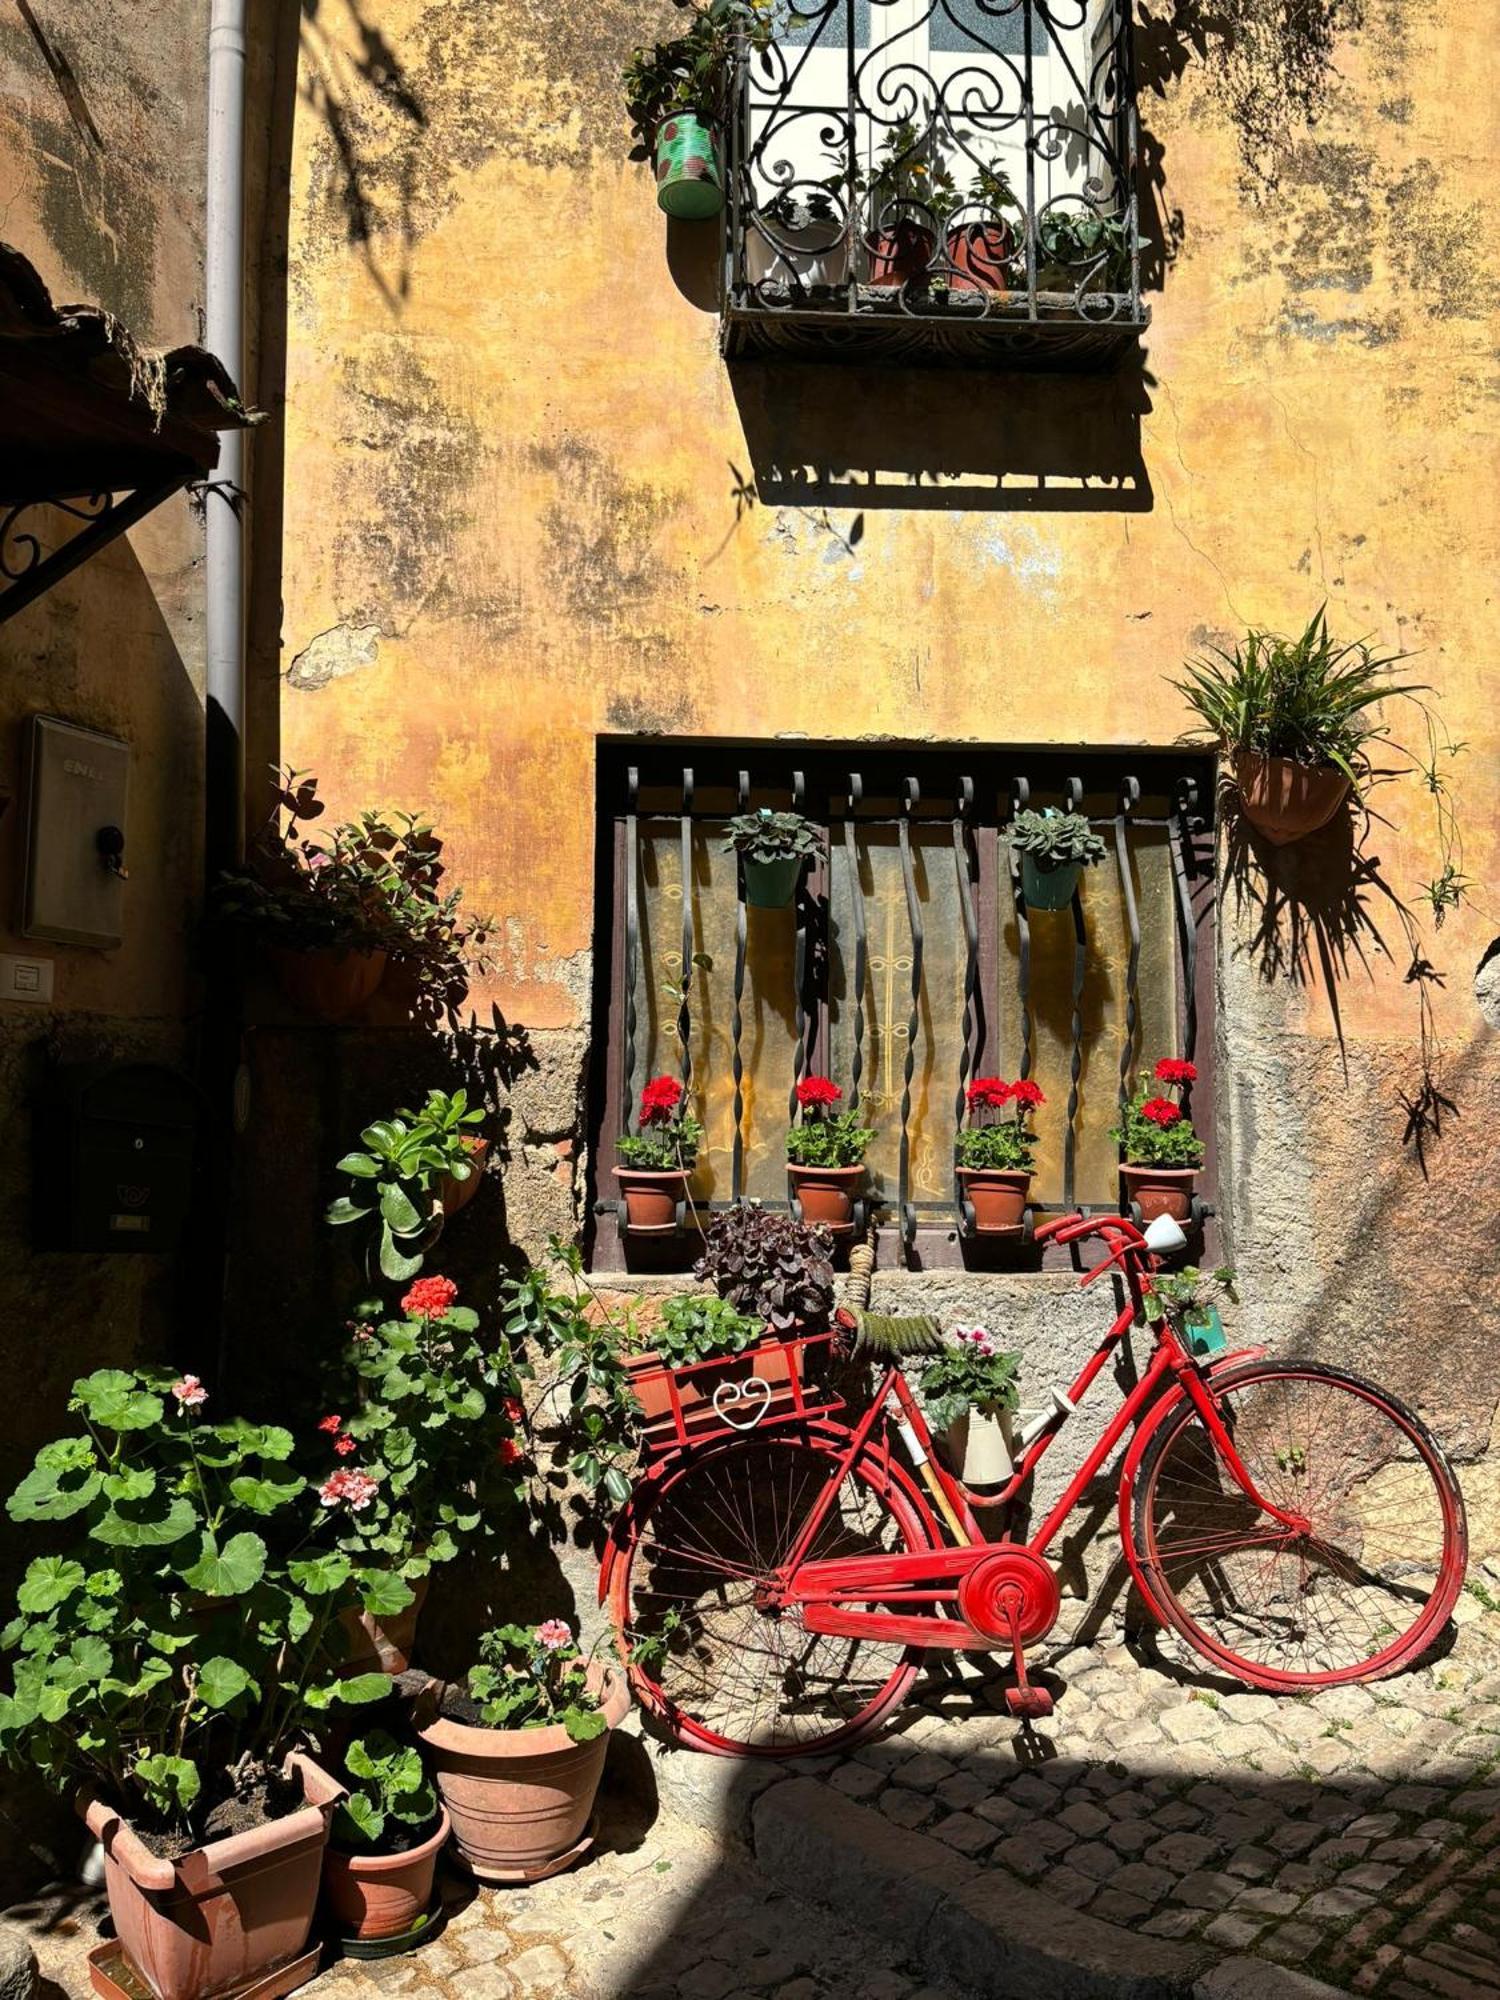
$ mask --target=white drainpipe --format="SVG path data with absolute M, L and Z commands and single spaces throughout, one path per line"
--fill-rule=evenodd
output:
M 245 561 L 243 524 L 234 504 L 244 487 L 244 431 L 221 433 L 221 453 L 214 479 L 223 486 L 208 493 L 206 509 L 206 774 L 210 881 L 219 868 L 237 861 L 243 854 L 245 677 Z M 206 287 L 205 342 L 244 395 L 244 146 L 247 0 L 212 0 L 209 45 L 205 277 Z

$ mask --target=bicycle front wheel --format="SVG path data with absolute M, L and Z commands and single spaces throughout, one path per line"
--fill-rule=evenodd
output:
M 1251 1499 L 1221 1456 L 1196 1407 L 1188 1400 L 1169 1411 L 1139 1470 L 1133 1517 L 1134 1541 L 1147 1585 L 1168 1622 L 1207 1660 L 1256 1687 L 1288 1691 L 1380 1678 L 1415 1661 L 1446 1623 L 1461 1586 L 1468 1552 L 1462 1493 L 1443 1453 L 1420 1420 L 1395 1398 L 1352 1374 L 1318 1365 L 1264 1362 L 1231 1369 L 1211 1381 L 1221 1417 L 1258 1492 L 1272 1505 L 1306 1521 L 1306 1531 L 1291 1531 Z
M 630 1555 L 615 1580 L 611 1613 L 632 1663 L 632 1680 L 644 1703 L 664 1718 L 685 1746 L 731 1755 L 784 1756 L 843 1747 L 869 1732 L 906 1696 L 920 1665 L 922 1651 L 895 1643 L 811 1633 L 795 1607 L 776 1603 L 775 1574 L 788 1559 L 816 1503 L 839 1477 L 840 1453 L 827 1438 L 778 1431 L 689 1454 L 642 1501 L 632 1521 Z M 843 1479 L 807 1553 L 810 1560 L 930 1547 L 933 1541 L 898 1469 L 859 1460 Z

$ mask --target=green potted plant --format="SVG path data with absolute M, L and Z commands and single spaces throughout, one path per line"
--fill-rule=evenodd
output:
M 676 1078 L 663 1075 L 647 1081 L 640 1094 L 636 1134 L 622 1134 L 615 1143 L 620 1163 L 614 1170 L 627 1209 L 626 1228 L 634 1233 L 662 1233 L 676 1231 L 678 1203 L 689 1199 L 689 1180 L 704 1133 L 696 1117 L 682 1109 L 684 1088 Z
M 723 852 L 735 852 L 741 857 L 746 903 L 755 908 L 784 908 L 792 901 L 804 864 L 821 853 L 821 839 L 814 825 L 800 814 L 762 808 L 755 812 L 738 815 L 727 821 Z
M 1206 1274 L 1195 1266 L 1186 1266 L 1173 1273 L 1158 1271 L 1151 1275 L 1145 1291 L 1145 1318 L 1154 1325 L 1167 1318 L 1194 1356 L 1208 1360 L 1225 1349 L 1227 1341 L 1218 1304 L 1220 1297 L 1238 1304 L 1234 1270 L 1225 1266 Z
M 416 1279 L 400 1300 L 400 1318 L 356 1321 L 342 1358 L 338 1406 L 315 1426 L 326 1461 L 314 1470 L 321 1507 L 313 1539 L 351 1565 L 360 1599 L 342 1618 L 350 1666 L 396 1674 L 407 1668 L 431 1573 L 500 1529 L 516 1498 L 516 1468 L 525 1457 L 519 1378 L 506 1337 L 483 1338 L 477 1311 L 459 1304 L 457 1284 L 443 1275 Z
M 323 1867 L 323 1896 L 341 1945 L 386 1945 L 380 1955 L 412 1948 L 428 1931 L 438 1856 L 450 1833 L 450 1823 L 414 1745 L 402 1743 L 382 1729 L 351 1741 L 343 1756 L 345 1795 L 335 1812 Z
M 825 1226 L 835 1233 L 853 1230 L 853 1201 L 862 1190 L 866 1175 L 864 1157 L 875 1131 L 860 1123 L 857 1110 L 835 1111 L 843 1092 L 827 1077 L 812 1075 L 802 1078 L 794 1089 L 800 1117 L 788 1130 L 786 1144 L 789 1180 L 805 1223 Z
M 634 48 L 621 75 L 630 118 L 642 156 L 654 157 L 658 205 L 667 215 L 690 221 L 718 216 L 724 204 L 717 137 L 726 115 L 730 77 L 738 43 L 753 52 L 768 48 L 774 36 L 783 10 L 754 0 L 682 0 L 692 19 L 683 35 Z
M 946 238 L 946 254 L 951 267 L 950 290 L 1004 293 L 1009 288 L 1009 273 L 1015 253 L 1015 219 L 1025 214 L 1005 171 L 993 161 L 976 168 L 968 198 L 954 212 Z
M 1366 640 L 1336 643 L 1329 634 L 1324 605 L 1295 639 L 1252 628 L 1230 653 L 1218 648 L 1187 666 L 1187 679 L 1173 683 L 1199 717 L 1208 738 L 1231 763 L 1242 813 L 1272 844 L 1289 844 L 1329 823 L 1353 791 L 1362 793 L 1370 775 L 1370 746 L 1388 733 L 1374 713 L 1382 699 L 1422 692 L 1417 685 L 1392 686 L 1388 676 L 1405 654 L 1377 652 Z
M 930 283 L 939 230 L 959 203 L 956 183 L 942 156 L 941 142 L 934 126 L 920 130 L 913 119 L 899 119 L 883 139 L 868 183 L 856 176 L 856 192 L 869 192 L 868 281 L 871 286 L 924 288 Z
M 1205 1149 L 1176 1098 L 1161 1092 L 1181 1091 L 1197 1079 L 1196 1065 L 1184 1060 L 1164 1058 L 1156 1063 L 1151 1084 L 1142 1084 L 1122 1111 L 1121 1121 L 1112 1134 L 1122 1151 L 1121 1176 L 1128 1200 L 1137 1203 L 1146 1225 L 1165 1214 L 1180 1224 L 1190 1220 L 1192 1198 Z
M 1038 1140 L 1028 1121 L 1045 1099 L 1040 1087 L 1030 1078 L 1007 1082 L 998 1077 L 982 1077 L 968 1085 L 966 1099 L 969 1122 L 956 1133 L 956 1174 L 974 1213 L 977 1234 L 1012 1234 L 1022 1229 Z
M 764 1326 L 715 1294 L 673 1296 L 662 1300 L 653 1326 L 635 1337 L 649 1341 L 649 1346 L 626 1348 L 622 1357 L 645 1424 L 673 1417 L 673 1393 L 661 1370 L 690 1368 L 697 1362 L 741 1353 L 762 1336 Z M 716 1372 L 714 1382 L 706 1386 L 689 1375 L 675 1385 L 678 1404 L 686 1419 L 703 1411 L 721 1378 Z
M 1012 1421 L 1018 1405 L 1017 1374 L 1022 1356 L 1001 1350 L 994 1337 L 983 1326 L 958 1326 L 940 1351 L 921 1364 L 920 1389 L 924 1408 L 935 1428 L 946 1432 L 950 1458 L 964 1485 L 977 1488 L 1003 1486 L 1014 1474 L 1016 1445 Z
M 281 1427 L 204 1419 L 208 1393 L 196 1376 L 104 1368 L 74 1383 L 69 1407 L 80 1417 L 79 1431 L 46 1444 L 6 1505 L 12 1522 L 43 1526 L 54 1543 L 59 1524 L 71 1523 L 72 1546 L 37 1557 L 26 1571 L 3 1643 L 15 1663 L 0 1702 L 0 1754 L 75 1795 L 78 1809 L 103 1848 L 106 1892 L 120 1947 L 158 2000 L 204 2000 L 298 1960 L 307 1948 L 330 1819 L 342 1790 L 306 1752 L 310 1732 L 332 1707 L 370 1702 L 389 1690 L 384 1675 L 340 1677 L 330 1635 L 351 1591 L 350 1570 L 306 1549 L 309 1503 L 304 1479 L 289 1465 L 294 1438 Z
M 484 1882 L 533 1882 L 567 1867 L 588 1845 L 588 1825 L 604 1764 L 609 1734 L 627 1715 L 631 1701 L 623 1674 L 581 1653 L 566 1622 L 552 1617 L 534 1628 L 504 1624 L 478 1641 L 478 1658 L 462 1687 L 431 1683 L 417 1707 L 420 1738 L 429 1753 L 460 1855 L 472 1874 Z
M 1108 853 L 1105 842 L 1081 812 L 1042 809 L 1017 811 L 1002 836 L 1020 858 L 1022 889 L 1027 907 L 1032 910 L 1057 911 L 1070 906 L 1084 868 L 1099 865 Z
M 400 1110 L 392 1118 L 375 1120 L 361 1132 L 362 1149 L 344 1154 L 335 1169 L 352 1180 L 351 1192 L 332 1201 L 324 1217 L 330 1225 L 370 1224 L 375 1272 L 396 1283 L 415 1276 L 441 1230 L 444 1216 L 463 1204 L 477 1183 L 487 1147 L 471 1130 L 485 1118 L 482 1108 L 470 1108 L 462 1088 L 449 1094 L 433 1088 L 420 1111 Z
M 830 1325 L 834 1308 L 833 1238 L 825 1228 L 798 1222 L 788 1214 L 742 1201 L 714 1216 L 705 1234 L 703 1252 L 694 1266 L 694 1276 L 714 1285 L 720 1296 L 778 1336 L 822 1333 Z
M 1132 241 L 1124 216 L 1100 214 L 1090 208 L 1075 209 L 1050 206 L 1036 219 L 1037 290 L 1072 294 L 1123 291 L 1128 289 Z M 1148 247 L 1145 237 L 1134 238 L 1134 249 Z

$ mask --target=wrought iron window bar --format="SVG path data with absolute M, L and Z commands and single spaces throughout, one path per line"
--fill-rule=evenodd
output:
M 766 49 L 743 49 L 732 80 L 727 130 L 722 342 L 726 353 L 994 363 L 1051 367 L 1100 365 L 1137 338 L 1150 320 L 1141 296 L 1136 120 L 1129 0 L 794 0 L 795 12 Z
M 694 827 L 763 804 L 790 805 L 823 826 L 823 853 L 803 874 L 794 904 L 793 1041 L 787 1123 L 797 1114 L 796 1088 L 830 1038 L 830 863 L 836 845 L 846 858 L 851 932 L 846 1104 L 858 1108 L 864 1081 L 870 944 L 859 862 L 860 832 L 894 829 L 907 919 L 909 984 L 904 1034 L 895 1197 L 871 1201 L 894 1224 L 906 1263 L 929 1261 L 938 1238 L 973 1242 L 976 1219 L 955 1172 L 947 1201 L 920 1200 L 911 1177 L 912 1088 L 922 1020 L 927 933 L 914 858 L 913 829 L 941 827 L 931 787 L 939 775 L 949 786 L 948 816 L 964 950 L 954 1102 L 954 1127 L 964 1124 L 967 1088 L 985 1061 L 1007 1067 L 982 1008 L 984 932 L 975 898 L 986 850 L 1016 927 L 1015 984 L 1020 1029 L 1013 1071 L 1029 1077 L 1037 1057 L 1032 933 L 1018 856 L 1000 837 L 1010 815 L 1034 804 L 1077 810 L 1108 787 L 1115 810 L 1088 815 L 1115 847 L 1128 939 L 1116 1102 L 1126 1103 L 1138 1055 L 1142 929 L 1128 846 L 1131 829 L 1163 834 L 1169 857 L 1173 929 L 1179 965 L 1177 1047 L 1200 1070 L 1199 1099 L 1211 1102 L 1212 1047 L 1200 1020 L 1213 995 L 1206 926 L 1213 908 L 1213 771 L 1210 763 L 1177 753 L 991 752 L 980 757 L 921 752 L 904 771 L 888 761 L 874 771 L 822 754 L 814 783 L 807 766 L 769 773 L 761 756 L 717 764 L 705 783 L 706 762 L 671 766 L 669 753 L 638 745 L 616 771 L 601 757 L 601 819 L 614 818 L 617 920 L 612 959 L 622 974 L 600 993 L 613 1022 L 595 1041 L 603 1060 L 595 1091 L 594 1160 L 632 1123 L 642 1033 L 637 1000 L 642 960 L 641 884 L 645 833 L 659 827 L 676 840 L 683 884 L 692 884 Z M 1080 1091 L 1086 1038 L 1084 999 L 1091 963 L 1086 890 L 1073 896 L 1068 1075 L 1061 1200 L 1029 1202 L 1021 1234 L 1026 1243 L 1045 1214 L 1074 1210 L 1117 1212 L 1119 1189 L 1083 1189 L 1078 1173 Z M 794 1199 L 747 1194 L 744 1011 L 749 945 L 744 873 L 737 865 L 729 1065 L 733 1088 L 729 1197 L 678 1204 L 677 1234 L 688 1238 L 704 1219 L 747 1198 L 768 1209 L 795 1209 Z M 680 981 L 672 1038 L 686 1102 L 693 1086 L 691 969 L 697 947 L 692 893 L 682 894 Z M 626 1242 L 624 1202 L 597 1196 L 595 1261 L 618 1262 Z M 1200 1224 L 1215 1213 L 1211 1199 L 1194 1196 L 1194 1220 Z M 870 801 L 896 798 L 895 812 L 881 812 Z M 1201 1184 L 1212 1188 L 1212 1134 L 1210 1154 Z M 1160 801 L 1160 811 L 1142 812 L 1143 798 Z

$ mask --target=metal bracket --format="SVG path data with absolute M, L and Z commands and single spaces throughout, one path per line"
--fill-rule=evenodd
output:
M 12 618 L 190 482 L 196 470 L 187 466 L 160 486 L 138 488 L 118 501 L 109 493 L 94 494 L 86 500 L 42 495 L 0 509 L 0 575 L 10 586 L 0 593 L 0 624 Z M 85 524 L 78 533 L 49 554 L 44 554 L 39 536 L 17 525 L 23 515 L 40 506 L 50 506 Z

